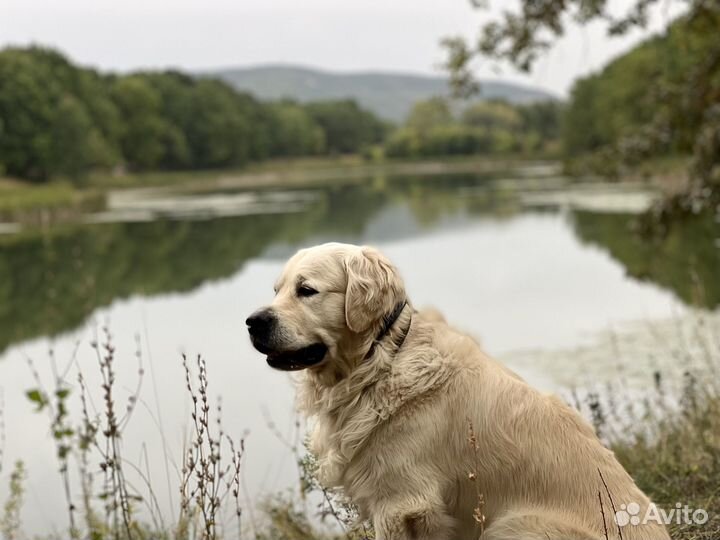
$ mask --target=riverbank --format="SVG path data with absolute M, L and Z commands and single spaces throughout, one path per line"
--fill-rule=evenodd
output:
M 20 223 L 27 225 L 40 225 L 71 220 L 82 213 L 103 210 L 105 202 L 105 194 L 103 190 L 93 187 L 80 189 L 67 182 L 58 182 L 42 185 L 36 185 L 11 179 L 0 179 L 0 224 Z
M 621 183 L 645 183 L 659 189 L 665 197 L 670 197 L 687 191 L 690 179 L 689 174 L 692 158 L 688 155 L 675 155 L 649 158 L 634 165 L 621 167 L 616 163 L 595 155 L 589 155 L 565 161 L 563 165 L 564 174 L 576 178 L 599 178 L 605 181 L 615 181 Z
M 334 158 L 307 158 L 271 161 L 252 165 L 241 169 L 183 172 L 126 173 L 117 175 L 95 174 L 88 177 L 82 185 L 59 181 L 46 184 L 34 184 L 13 179 L 0 179 L 0 222 L 10 231 L 12 223 L 34 226 L 78 220 L 88 212 L 98 212 L 106 207 L 108 199 L 136 198 L 159 190 L 171 189 L 176 192 L 197 193 L 214 191 L 324 185 L 335 180 L 356 181 L 367 178 L 414 175 L 419 176 L 484 173 L 519 168 L 543 169 L 549 174 L 559 174 L 560 168 L 558 162 L 510 156 L 502 158 L 451 158 L 439 160 L 405 161 L 369 161 L 359 156 L 341 156 Z
M 451 174 L 473 174 L 516 169 L 544 169 L 547 176 L 565 175 L 575 180 L 580 179 L 576 167 L 540 156 L 460 157 L 408 161 L 400 160 L 371 160 L 355 155 L 333 157 L 285 159 L 252 164 L 241 169 L 110 174 L 106 173 L 95 173 L 89 176 L 79 185 L 64 181 L 57 181 L 46 184 L 35 184 L 14 179 L 0 178 L 0 222 L 5 230 L 11 230 L 10 222 L 28 225 L 40 225 L 76 220 L 87 212 L 96 212 L 104 209 L 109 198 L 137 197 L 147 190 L 170 189 L 177 192 L 198 193 L 214 191 L 324 185 L 335 180 L 356 181 L 367 178 Z M 647 186 L 669 196 L 682 192 L 688 185 L 689 157 L 674 156 L 649 160 L 625 172 L 619 180 L 622 184 Z M 594 181 L 603 179 L 590 176 Z

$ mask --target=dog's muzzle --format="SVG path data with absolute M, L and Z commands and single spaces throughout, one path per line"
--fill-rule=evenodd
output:
M 304 369 L 319 364 L 324 359 L 328 349 L 323 343 L 317 343 L 296 349 L 279 348 L 274 338 L 277 331 L 278 322 L 276 316 L 270 308 L 262 308 L 251 315 L 246 322 L 253 346 L 260 352 L 267 355 L 267 363 L 273 368 L 286 371 L 294 371 Z

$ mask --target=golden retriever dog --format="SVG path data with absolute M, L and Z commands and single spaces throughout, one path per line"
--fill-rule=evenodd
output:
M 540 393 L 502 365 L 484 354 L 475 340 L 449 326 L 438 312 L 414 312 L 397 269 L 375 248 L 331 243 L 301 250 L 288 261 L 276 284 L 273 304 L 254 312 L 246 321 L 254 348 L 267 356 L 267 363 L 278 370 L 304 370 L 299 379 L 299 407 L 311 420 L 310 448 L 319 461 L 318 479 L 328 488 L 338 488 L 359 507 L 362 516 L 371 518 L 379 540 L 435 540 L 466 539 L 549 540 L 591 539 L 658 540 L 670 538 L 664 527 L 655 522 L 617 525 L 614 511 L 639 504 L 641 517 L 651 503 L 609 450 L 602 445 L 591 427 L 579 414 L 556 397 Z

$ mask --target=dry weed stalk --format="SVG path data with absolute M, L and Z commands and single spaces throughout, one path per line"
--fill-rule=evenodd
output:
M 82 420 L 77 432 L 77 460 L 80 477 L 83 509 L 88 533 L 91 538 L 96 538 L 102 535 L 102 523 L 97 517 L 92 504 L 93 490 L 93 475 L 90 468 L 90 449 L 96 445 L 95 439 L 99 428 L 99 421 L 91 421 L 88 408 L 85 382 L 83 375 L 79 372 L 77 378 L 80 389 L 80 395 L 82 411 Z
M 138 364 L 138 378 L 135 392 L 129 397 L 123 417 L 119 418 L 116 411 L 116 401 L 114 390 L 116 381 L 114 368 L 115 348 L 112 342 L 112 337 L 107 327 L 102 328 L 104 340 L 102 344 L 96 339 L 90 344 L 96 353 L 102 381 L 101 386 L 104 409 L 100 419 L 96 419 L 97 432 L 102 435 L 104 444 L 94 441 L 96 447 L 102 458 L 100 466 L 104 476 L 104 490 L 100 497 L 105 500 L 106 518 L 108 522 L 112 516 L 113 526 L 109 529 L 114 532 L 115 539 L 120 538 L 120 520 L 127 539 L 133 538 L 132 506 L 130 501 L 142 501 L 141 497 L 131 493 L 123 468 L 122 449 L 121 441 L 123 429 L 127 424 L 135 408 L 141 387 L 144 374 L 139 347 L 136 352 Z M 84 412 L 85 416 L 84 421 L 86 425 L 93 425 L 93 421 L 87 416 L 87 408 Z M 83 394 L 87 391 L 83 384 Z
M 486 518 L 483 512 L 485 504 L 485 500 L 478 481 L 477 476 L 480 466 L 479 446 L 476 434 L 471 420 L 467 418 L 468 428 L 468 442 L 473 453 L 473 457 L 474 461 L 473 470 L 468 472 L 468 479 L 473 483 L 476 494 L 477 504 L 473 511 L 473 516 L 480 529 L 480 535 L 484 532 Z
M 235 500 L 235 512 L 238 523 L 238 537 L 241 537 L 240 476 L 240 466 L 244 448 L 244 441 L 240 440 L 239 451 L 229 436 L 224 433 L 221 421 L 222 415 L 221 403 L 218 399 L 215 421 L 211 420 L 206 361 L 198 354 L 197 358 L 197 389 L 193 388 L 191 371 L 187 358 L 183 353 L 183 364 L 186 380 L 186 386 L 192 401 L 192 434 L 184 456 L 180 491 L 181 499 L 181 523 L 188 521 L 198 512 L 202 518 L 202 540 L 215 540 L 218 536 L 219 514 L 222 502 L 227 496 L 232 495 Z M 232 454 L 230 465 L 224 466 L 222 452 L 224 439 L 227 441 Z
M 17 461 L 10 477 L 10 493 L 8 498 L 4 505 L 3 514 L 0 518 L 0 532 L 5 540 L 18 540 L 23 537 L 21 530 L 21 512 L 25 491 L 24 482 L 26 478 L 26 474 L 24 465 L 22 461 Z
M 313 454 L 306 449 L 307 453 L 300 457 L 297 447 L 293 447 L 300 474 L 300 496 L 303 503 L 303 514 L 307 514 L 307 498 L 309 493 L 314 492 L 322 495 L 322 500 L 318 505 L 317 516 L 323 521 L 330 516 L 343 532 L 343 536 L 348 540 L 370 540 L 375 538 L 373 526 L 366 520 L 360 520 L 360 512 L 356 506 L 337 492 L 325 488 L 318 480 L 316 475 L 318 466 L 317 460 Z M 297 420 L 295 424 L 297 429 L 301 428 Z

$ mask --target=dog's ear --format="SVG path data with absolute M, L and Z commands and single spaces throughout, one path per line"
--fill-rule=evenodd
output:
M 373 324 L 391 312 L 397 303 L 403 300 L 405 293 L 403 283 L 395 267 L 376 249 L 369 247 L 362 247 L 359 252 L 349 255 L 345 262 L 347 277 L 347 285 L 345 303 L 345 317 L 348 328 L 355 332 L 362 332 L 370 328 Z

